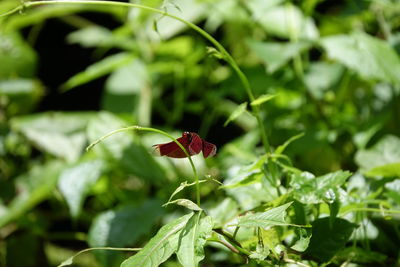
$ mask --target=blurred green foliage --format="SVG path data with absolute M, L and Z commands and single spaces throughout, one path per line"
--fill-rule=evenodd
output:
M 239 79 L 218 50 L 187 25 L 170 17 L 141 9 L 97 4 L 51 4 L 25 8 L 14 14 L 0 17 L 0 266 L 55 266 L 85 247 L 144 247 L 137 254 L 114 251 L 97 251 L 81 255 L 74 260 L 78 266 L 154 266 L 165 262 L 163 266 L 272 266 L 296 264 L 302 266 L 346 265 L 357 266 L 395 266 L 399 264 L 400 219 L 400 4 L 397 0 L 352 1 L 307 0 L 303 1 L 263 0 L 142 0 L 134 2 L 162 10 L 198 25 L 217 39 L 232 55 L 250 82 L 256 100 L 248 99 Z M 110 131 L 133 124 L 163 129 L 177 137 L 185 130 L 197 131 L 203 138 L 212 137 L 220 141 L 216 158 L 204 160 L 201 156 L 192 157 L 200 178 L 201 212 L 186 210 L 196 204 L 189 202 L 163 207 L 175 189 L 178 199 L 195 199 L 194 175 L 187 160 L 153 157 L 151 145 L 171 141 L 154 133 L 127 132 L 115 134 L 86 153 L 87 145 Z M 34 48 L 41 29 L 56 20 L 72 28 L 64 42 L 92 52 L 95 63 L 79 67 L 82 71 L 59 84 L 59 88 L 49 88 L 37 74 L 42 58 Z M 104 79 L 99 110 L 86 111 L 41 110 L 40 105 L 49 92 L 79 90 L 99 77 Z M 258 107 L 273 151 L 263 151 L 253 106 Z M 90 14 L 104 14 L 119 25 L 113 28 L 90 18 Z M 0 4 L 0 15 L 20 5 L 18 0 L 2 0 Z M 225 139 L 229 131 L 235 131 L 234 139 Z

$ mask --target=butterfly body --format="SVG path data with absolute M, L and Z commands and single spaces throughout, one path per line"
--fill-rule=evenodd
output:
M 202 151 L 204 158 L 211 157 L 216 154 L 216 147 L 215 145 L 204 140 L 197 134 L 193 132 L 184 132 L 180 138 L 177 138 L 177 140 L 186 150 L 190 156 L 198 154 Z M 165 156 L 173 158 L 183 158 L 187 157 L 184 151 L 174 142 L 168 142 L 170 143 L 158 144 L 154 145 L 155 149 L 155 153 L 160 156 Z

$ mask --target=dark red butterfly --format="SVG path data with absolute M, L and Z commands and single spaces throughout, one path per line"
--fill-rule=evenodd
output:
M 193 132 L 184 132 L 180 138 L 177 138 L 177 141 L 186 149 L 190 156 L 198 154 L 202 151 L 204 158 L 211 157 L 215 155 L 217 149 L 215 145 L 204 140 L 197 134 Z M 187 157 L 183 150 L 174 142 L 171 142 L 162 144 L 158 144 L 154 145 L 155 149 L 155 154 L 161 156 L 165 156 L 173 158 L 183 158 Z

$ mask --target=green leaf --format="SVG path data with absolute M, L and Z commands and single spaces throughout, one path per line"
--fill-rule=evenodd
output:
M 362 149 L 357 152 L 355 157 L 356 163 L 360 166 L 362 171 L 367 174 L 367 173 L 371 176 L 395 176 L 399 174 L 398 165 L 400 162 L 400 150 L 397 148 L 400 147 L 400 138 L 392 135 L 386 135 L 377 143 L 372 147 L 368 149 Z
M 230 179 L 226 179 L 222 188 L 228 189 L 241 187 L 249 185 L 256 183 L 259 183 L 262 179 L 264 175 L 262 172 L 263 165 L 266 161 L 268 158 L 265 156 L 263 156 L 251 164 L 247 165 L 241 166 L 237 173 L 238 174 L 233 175 Z
M 300 174 L 293 174 L 290 184 L 293 189 L 293 195 L 295 199 L 302 203 L 307 204 L 314 204 L 326 202 L 331 202 L 335 200 L 331 197 L 335 197 L 334 190 L 344 184 L 347 179 L 351 176 L 351 173 L 347 171 L 338 171 L 318 177 L 314 177 L 312 174 L 304 172 Z
M 115 210 L 110 210 L 103 212 L 96 216 L 89 230 L 88 242 L 91 247 L 104 247 L 108 246 L 119 247 L 131 246 L 139 240 L 140 238 L 149 234 L 159 219 L 164 215 L 164 211 L 161 207 L 161 200 L 149 200 L 139 205 L 126 205 Z M 106 251 L 99 251 L 95 254 L 105 266 L 110 266 L 115 263 L 120 255 Z
M 307 90 L 317 99 L 322 100 L 327 92 L 329 92 L 329 89 L 339 82 L 341 78 L 344 71 L 344 67 L 340 64 L 336 63 L 320 62 L 312 63 L 311 62 L 310 67 L 304 77 L 304 81 L 307 86 Z
M 400 71 L 400 61 L 399 57 L 395 51 L 388 43 L 384 41 L 361 32 L 356 32 L 349 35 L 338 35 L 326 37 L 321 40 L 321 43 L 330 58 L 338 61 L 356 72 L 362 77 L 367 80 L 370 80 L 371 78 L 396 84 L 400 84 L 400 78 L 398 74 Z
M 91 247 L 113 246 L 120 247 L 130 245 L 134 243 L 142 236 L 149 233 L 151 230 L 153 225 L 161 218 L 165 211 L 161 207 L 161 201 L 152 199 L 154 200 L 149 200 L 140 205 L 127 205 L 115 210 L 110 210 L 99 214 L 94 220 L 89 231 L 89 239 L 88 241 Z
M 396 162 L 398 163 L 393 163 L 375 167 L 366 172 L 365 173 L 366 176 L 373 176 L 378 177 L 376 176 L 387 177 L 400 177 L 400 162 Z
M 253 17 L 267 32 L 282 38 L 307 39 L 317 39 L 319 35 L 318 30 L 314 22 L 311 18 L 305 17 L 301 10 L 297 7 L 291 4 L 288 4 L 276 6 L 271 6 L 278 1 L 274 1 L 265 5 L 270 5 L 265 8 L 260 8 L 255 5 L 252 11 Z
M 353 231 L 357 226 L 357 225 L 350 222 L 344 219 L 338 218 L 331 225 L 329 217 L 315 220 L 312 224 L 312 235 L 308 249 L 307 248 L 306 253 L 324 262 L 329 260 L 339 251 L 343 248 L 349 239 Z
M 236 108 L 231 114 L 227 120 L 225 121 L 224 126 L 225 127 L 232 121 L 239 117 L 240 115 L 246 111 L 247 106 L 247 102 L 245 102 L 236 107 Z
M 185 181 L 181 183 L 171 195 L 168 201 L 169 203 L 173 198 L 173 197 L 187 187 L 189 187 L 197 184 L 197 182 L 189 183 L 186 182 L 188 181 Z M 208 181 L 207 180 L 200 180 L 199 183 L 203 183 Z
M 400 179 L 397 179 L 393 181 L 385 184 L 385 188 L 387 191 L 386 195 L 393 200 L 398 204 L 400 204 Z
M 197 211 L 201 211 L 202 209 L 196 204 L 190 200 L 186 199 L 175 199 L 177 200 L 170 201 L 163 205 L 164 206 L 166 206 L 172 204 L 176 204 L 187 208 L 191 210 Z
M 88 26 L 78 30 L 71 33 L 67 36 L 67 41 L 71 44 L 79 44 L 85 48 L 96 47 L 107 45 L 110 45 L 112 40 L 112 32 L 107 28 L 96 25 L 92 26 Z
M 137 176 L 149 181 L 160 184 L 165 182 L 166 178 L 163 170 L 155 160 L 154 157 L 149 154 L 148 149 L 144 148 L 139 142 L 135 142 L 133 131 L 116 134 L 104 140 L 92 149 L 100 156 L 110 160 L 117 165 L 117 167 L 129 174 Z M 113 130 L 115 130 L 126 126 L 125 122 L 109 112 L 100 112 L 97 117 L 90 121 L 88 127 L 88 132 L 89 140 L 94 141 Z
M 44 91 L 43 87 L 39 81 L 31 79 L 10 79 L 6 80 L 0 80 L 0 95 L 2 98 L 3 103 L 8 103 L 5 105 L 1 104 L 2 108 L 4 107 L 8 116 L 11 117 L 15 115 L 28 112 L 32 110 L 43 95 Z
M 63 164 L 57 161 L 52 161 L 44 165 L 37 165 L 31 170 L 29 172 L 18 177 L 16 181 L 16 186 L 19 192 L 17 196 L 11 201 L 6 210 L 1 211 L 0 220 L 0 228 L 12 221 L 17 219 L 53 193 L 57 183 Z
M 138 94 L 142 91 L 143 87 L 149 86 L 150 80 L 149 74 L 147 69 L 145 63 L 138 59 L 131 59 L 131 61 L 112 72 L 106 83 L 106 88 L 107 92 L 112 93 L 117 95 L 121 95 L 125 96 L 131 94 Z
M 89 82 L 93 80 L 103 76 L 124 65 L 132 61 L 134 57 L 132 54 L 124 53 L 116 54 L 105 58 L 98 62 L 93 64 L 83 71 L 75 75 L 67 80 L 61 87 L 64 92 L 78 86 Z
M 205 244 L 207 239 L 211 234 L 213 226 L 212 218 L 209 216 L 200 217 L 202 216 L 202 212 L 198 212 L 190 218 L 186 225 L 180 233 L 179 240 L 179 246 L 177 252 L 177 256 L 180 263 L 185 267 L 197 267 L 199 262 L 205 257 L 203 248 Z
M 217 228 L 221 228 L 227 223 L 233 219 L 237 214 L 239 214 L 238 204 L 233 200 L 231 198 L 227 197 L 221 201 L 217 200 L 212 205 L 211 204 L 209 209 L 206 209 L 207 214 L 209 214 L 212 218 L 216 229 Z
M 266 68 L 269 73 L 273 73 L 283 67 L 288 61 L 311 47 L 311 43 L 303 41 L 292 43 L 263 42 L 255 41 L 248 41 L 250 47 L 266 66 Z
M 77 160 L 81 154 L 87 141 L 85 131 L 88 122 L 95 114 L 88 112 L 48 112 L 33 115 L 29 115 L 13 118 L 11 121 L 11 125 L 14 130 L 22 132 L 26 137 L 40 149 L 53 155 L 67 160 L 71 162 Z
M 339 251 L 338 252 L 335 256 L 339 261 L 348 261 L 350 258 L 352 262 L 357 262 L 358 264 L 363 263 L 367 263 L 365 264 L 372 263 L 380 263 L 380 265 L 385 265 L 385 261 L 387 258 L 387 256 L 378 252 L 373 251 L 369 249 L 364 249 L 360 247 L 359 247 L 351 246 L 353 247 L 348 247 L 343 249 Z
M 303 228 L 296 228 L 295 231 L 299 238 L 291 248 L 292 249 L 300 252 L 304 252 L 308 247 L 310 242 L 311 236 L 312 238 L 311 230 Z
M 124 261 L 121 265 L 121 267 L 156 267 L 168 259 L 173 253 L 177 251 L 179 244 L 179 240 L 180 234 L 182 230 L 187 224 L 189 220 L 193 215 L 193 213 L 190 213 L 175 220 L 162 227 L 158 232 L 146 245 L 140 252 Z
M 253 251 L 249 256 L 249 258 L 254 259 L 260 261 L 262 261 L 266 259 L 270 253 L 268 246 L 262 246 L 259 244 L 257 244 L 256 249 L 256 251 Z
M 256 213 L 250 214 L 240 217 L 239 217 L 237 225 L 241 227 L 257 227 L 266 228 L 274 226 L 283 225 L 291 225 L 285 221 L 285 212 L 288 207 L 293 203 L 291 202 L 285 204 L 269 210 L 265 212 Z
M 17 32 L 8 31 L 6 34 L 5 31 L 0 31 L 0 79 L 21 77 L 24 78 L 29 78 L 33 77 L 36 71 L 37 56 L 34 50 L 23 39 Z
M 104 162 L 99 160 L 93 160 L 91 161 L 81 162 L 71 167 L 66 169 L 62 172 L 58 183 L 58 187 L 61 193 L 66 200 L 72 217 L 75 218 L 80 214 L 82 206 L 84 199 L 93 186 L 101 175 L 104 166 Z
M 252 106 L 258 106 L 274 98 L 275 97 L 277 96 L 275 95 L 267 94 L 263 94 L 253 101 L 251 103 Z
M 294 141 L 304 136 L 304 133 L 300 133 L 300 134 L 293 136 L 290 138 L 283 144 L 277 147 L 274 153 L 279 155 L 283 153 L 283 152 L 286 148 L 289 145 Z

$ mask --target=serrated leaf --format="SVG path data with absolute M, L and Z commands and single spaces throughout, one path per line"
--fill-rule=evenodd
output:
M 176 204 L 187 208 L 191 210 L 197 211 L 201 211 L 202 209 L 196 204 L 190 200 L 186 199 L 175 199 L 177 200 L 167 202 L 167 203 L 162 206 L 166 206 L 172 204 Z
M 88 67 L 83 71 L 73 76 L 66 81 L 61 87 L 64 92 L 78 86 L 89 82 L 93 80 L 103 76 L 124 65 L 132 61 L 135 57 L 131 54 L 125 53 L 119 53 L 121 54 L 112 55 L 101 60 L 93 64 Z
M 179 240 L 179 246 L 177 252 L 177 256 L 180 263 L 185 267 L 197 267 L 199 262 L 204 258 L 204 246 L 207 239 L 211 234 L 213 226 L 212 219 L 210 216 L 205 216 L 201 218 L 203 212 L 199 212 L 192 216 L 180 233 Z
M 185 227 L 188 221 L 193 215 L 193 213 L 190 213 L 175 220 L 162 227 L 157 233 L 146 245 L 140 252 L 129 258 L 122 263 L 120 267 L 157 267 L 166 260 L 178 249 L 179 243 L 179 238 L 181 230 Z
M 91 188 L 96 182 L 100 176 L 105 162 L 98 160 L 93 161 L 81 162 L 71 167 L 66 169 L 61 173 L 58 184 L 60 191 L 66 200 L 72 217 L 76 218 L 80 213 L 83 202 L 86 195 L 91 189 Z
M 330 197 L 333 193 L 334 196 L 334 190 L 344 184 L 347 179 L 351 176 L 351 173 L 347 171 L 336 171 L 319 177 L 315 177 L 311 174 L 303 172 L 304 173 L 293 175 L 290 184 L 293 189 L 293 194 L 295 199 L 302 203 L 307 204 L 313 204 L 322 203 L 328 200 L 331 201 Z
M 226 127 L 229 123 L 237 118 L 243 113 L 246 111 L 247 106 L 247 102 L 245 102 L 236 107 L 236 108 L 231 114 L 224 124 L 224 127 Z
M 266 228 L 279 225 L 291 225 L 285 221 L 285 212 L 288 207 L 293 203 L 291 202 L 285 204 L 269 210 L 265 212 L 249 214 L 241 217 L 239 217 L 237 225 L 241 227 L 257 227 Z
M 267 94 L 263 94 L 253 101 L 251 103 L 252 106 L 258 106 L 268 101 L 269 101 L 275 97 L 277 96 L 275 95 Z

